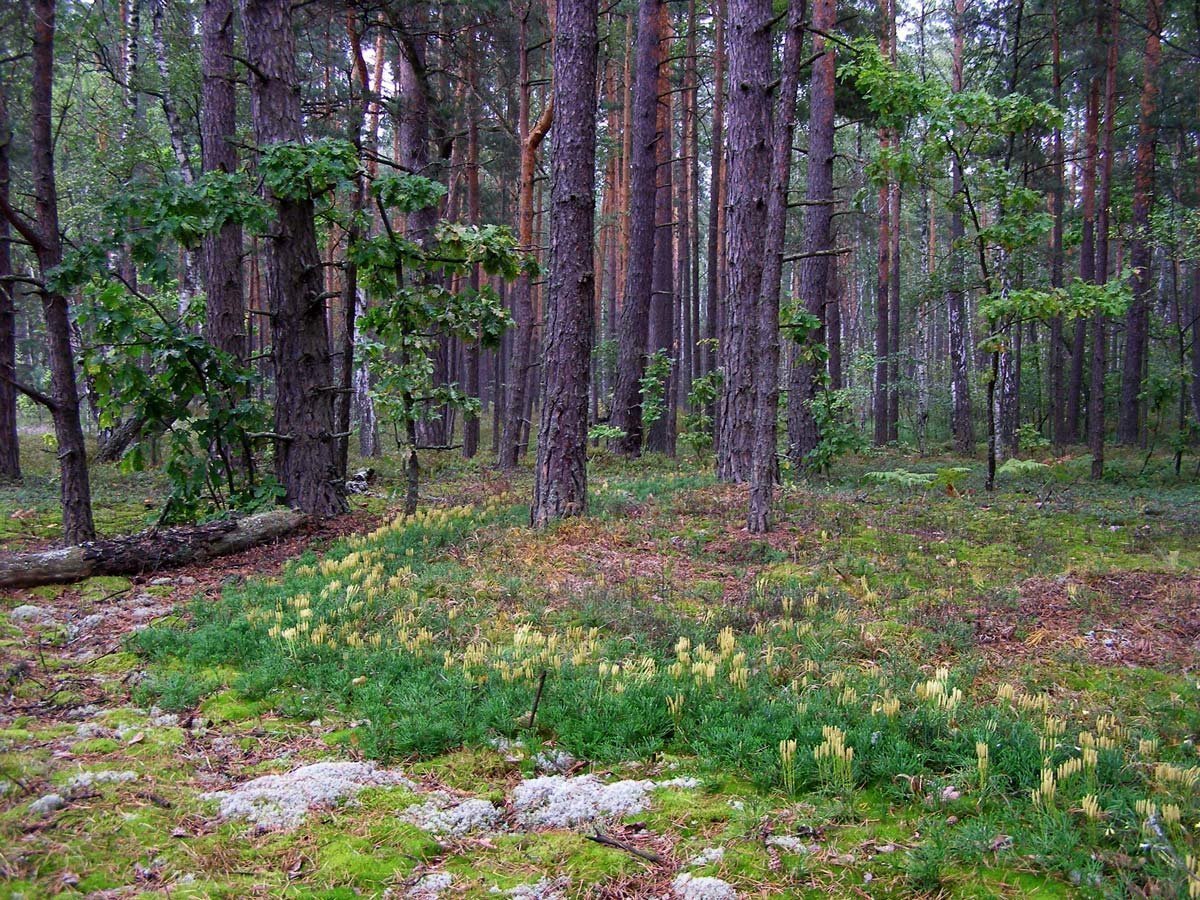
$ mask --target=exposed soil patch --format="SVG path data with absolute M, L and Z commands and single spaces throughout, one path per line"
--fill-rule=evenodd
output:
M 1058 648 L 1070 648 L 1085 654 L 1090 662 L 1105 665 L 1143 666 L 1191 671 L 1200 666 L 1200 576 L 1125 571 L 1081 578 L 1031 579 L 1020 586 L 1020 599 L 1013 607 L 999 608 L 980 600 L 976 625 L 977 641 L 1007 655 L 1038 656 Z

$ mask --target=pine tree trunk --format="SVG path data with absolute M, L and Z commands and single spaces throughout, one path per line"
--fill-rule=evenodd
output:
M 1066 438 L 1066 412 L 1064 376 L 1064 340 L 1062 316 L 1055 316 L 1050 320 L 1048 362 L 1049 374 L 1050 428 L 1052 445 L 1056 453 L 1061 454 Z M 1051 287 L 1062 288 L 1064 281 L 1064 251 L 1063 247 L 1065 204 L 1065 159 L 1062 126 L 1056 124 L 1053 134 L 1053 167 L 1051 255 Z M 1060 35 L 1059 0 L 1052 0 L 1052 83 L 1054 104 L 1057 109 L 1062 110 L 1061 40 Z
M 826 322 L 827 300 L 831 292 L 831 273 L 835 272 L 836 260 L 832 255 L 833 177 L 835 124 L 836 45 L 821 35 L 832 30 L 836 20 L 836 0 L 814 0 L 812 11 L 813 45 L 814 60 L 809 91 L 810 115 L 808 125 L 809 142 L 807 172 L 806 205 L 803 226 L 803 258 L 800 263 L 800 294 L 807 312 Z M 788 398 L 788 433 L 789 455 L 793 468 L 798 471 L 805 468 L 809 454 L 818 446 L 820 435 L 810 405 L 822 388 L 822 367 L 814 354 L 826 338 L 824 328 L 807 337 L 795 350 L 790 376 Z
M 72 348 L 70 315 L 66 296 L 44 289 L 41 295 L 46 328 L 48 364 L 51 371 L 51 411 L 57 443 L 64 538 L 67 544 L 79 544 L 95 538 L 92 514 L 89 477 Z M 59 222 L 57 185 L 54 162 L 54 113 L 52 104 L 56 18 L 56 0 L 36 0 L 33 4 L 34 28 L 31 105 L 32 145 L 31 171 L 36 212 L 36 227 L 11 215 L 7 204 L 4 211 L 12 224 L 33 247 L 42 281 L 62 262 L 63 253 Z
M 1140 101 L 1139 134 L 1136 152 L 1130 261 L 1133 269 L 1133 301 L 1126 315 L 1125 346 L 1118 424 L 1118 440 L 1125 445 L 1135 445 L 1140 437 L 1142 418 L 1141 388 L 1148 346 L 1149 313 L 1153 291 L 1152 258 L 1153 237 L 1150 231 L 1150 219 L 1154 196 L 1155 160 L 1157 136 L 1157 80 L 1161 57 L 1161 0 L 1147 0 L 1147 32 L 1144 56 L 1143 83 Z
M 662 353 L 668 357 L 675 355 L 675 318 L 674 247 L 673 179 L 672 88 L 669 63 L 661 62 L 658 68 L 655 150 L 656 160 L 654 258 L 649 321 L 648 352 L 652 354 Z M 662 386 L 662 409 L 658 419 L 646 427 L 646 449 L 670 455 L 675 452 L 675 428 L 673 394 L 673 382 L 677 375 L 672 371 Z M 670 47 L 672 36 L 668 5 L 664 3 L 659 6 L 659 48 Z
M 724 33 L 725 27 L 725 0 L 717 0 L 713 14 L 715 22 L 714 45 L 713 103 L 711 127 L 711 166 L 710 173 L 708 229 L 706 239 L 705 349 L 702 369 L 703 375 L 713 372 L 718 366 L 718 350 L 716 346 L 719 335 L 719 321 L 723 304 L 720 256 L 723 246 L 720 224 L 723 218 L 722 187 L 725 183 L 724 150 L 724 108 L 726 89 L 725 67 L 726 57 Z
M 779 308 L 792 152 L 806 8 L 806 0 L 789 0 L 781 70 L 772 125 L 770 192 L 768 197 L 762 255 L 763 266 L 757 316 L 758 346 L 755 365 L 755 412 L 751 482 L 747 526 L 749 533 L 764 533 L 771 528 L 771 507 L 774 485 L 778 477 L 778 447 L 777 426 L 780 347 L 779 328 Z M 833 5 L 833 0 L 818 0 L 823 4 Z
M 268 197 L 278 218 L 267 244 L 267 302 L 270 309 L 275 383 L 276 476 L 285 491 L 285 501 L 306 513 L 321 516 L 344 513 L 347 507 L 337 469 L 333 408 L 333 377 L 319 253 L 316 238 L 313 201 Z M 241 0 L 247 52 L 250 63 L 251 106 L 256 140 L 261 149 L 280 142 L 303 140 L 296 68 L 296 43 L 289 0 Z
M 582 514 L 586 509 L 586 470 L 589 369 L 592 345 L 595 280 L 593 227 L 595 196 L 597 6 L 595 0 L 557 0 L 554 48 L 554 103 L 558 113 L 552 135 L 551 246 L 550 286 L 543 369 L 544 385 L 531 520 L 539 528 L 554 518 Z
M 236 102 L 232 55 L 234 51 L 232 0 L 205 0 L 201 24 L 202 97 L 201 102 L 201 166 L 203 172 L 235 172 L 238 165 L 235 143 L 237 139 Z M 248 356 L 241 256 L 243 239 L 241 225 L 228 221 L 217 232 L 204 236 L 201 253 L 201 271 L 206 297 L 206 335 L 211 344 L 243 364 Z
M 956 452 L 965 455 L 973 455 L 975 448 L 975 435 L 970 390 L 969 370 L 971 355 L 971 325 L 967 314 L 963 291 L 965 275 L 961 246 L 965 233 L 962 206 L 965 201 L 962 161 L 954 154 L 951 159 L 952 201 L 950 233 L 951 261 L 950 284 L 945 296 L 947 312 L 947 332 L 951 370 L 951 427 Z M 965 0 L 955 0 L 953 23 L 952 89 L 957 93 L 963 90 L 963 68 Z
M 772 16 L 770 0 L 730 0 L 727 34 L 730 91 L 727 122 L 728 186 L 727 240 L 728 276 L 727 312 L 723 329 L 726 345 L 723 356 L 724 378 L 720 401 L 717 477 L 724 481 L 742 483 L 751 479 L 754 443 L 756 358 L 761 351 L 758 314 L 763 275 L 763 253 L 771 171 L 770 135 L 772 74 L 770 21 Z
M 7 218 L 0 214 L 0 481 L 21 479 L 20 456 L 17 424 L 16 355 L 16 323 L 13 284 L 9 279 L 13 273 L 10 240 L 10 226 Z M 10 176 L 9 149 L 12 135 L 4 87 L 0 85 L 0 208 L 8 208 L 10 204 Z
M 470 224 L 476 226 L 481 225 L 479 170 L 479 113 L 476 101 L 477 78 L 473 48 L 467 48 L 467 145 L 465 162 L 467 217 Z M 480 349 L 478 340 L 469 340 L 464 347 L 464 391 L 468 397 L 477 400 L 481 399 L 480 382 Z M 469 460 L 477 454 L 480 434 L 480 423 L 478 414 L 468 412 L 464 414 L 462 455 Z M 469 285 L 472 292 L 477 292 L 481 286 L 479 266 L 473 266 L 469 276 Z
M 516 467 L 522 448 L 522 436 L 525 432 L 529 373 L 532 357 L 534 314 L 531 279 L 527 274 L 521 274 L 511 288 L 512 309 L 516 323 L 512 344 L 512 351 L 507 361 L 506 404 L 499 458 L 500 468 L 511 469 Z M 535 126 L 530 123 L 530 78 L 528 59 L 528 18 L 521 22 L 520 81 L 518 135 L 521 147 L 517 218 L 519 245 L 528 252 L 534 253 L 534 191 L 537 151 L 550 127 L 553 117 L 553 103 L 548 103 Z
M 614 442 L 617 451 L 627 456 L 637 456 L 641 451 L 643 434 L 641 382 L 645 370 L 655 253 L 658 75 L 661 53 L 660 31 L 662 0 L 641 0 L 639 10 L 635 78 L 632 95 L 632 141 L 629 174 L 629 232 L 625 295 L 620 315 L 618 364 L 611 423 L 625 433 Z
M 1086 283 L 1094 283 L 1096 270 L 1096 203 L 1100 105 L 1100 78 L 1094 77 L 1090 79 L 1085 115 L 1085 147 L 1082 174 L 1082 214 L 1080 247 L 1079 278 Z M 1070 385 L 1068 389 L 1066 419 L 1066 442 L 1078 442 L 1081 436 L 1080 421 L 1084 406 L 1085 384 L 1084 378 L 1086 347 L 1087 323 L 1082 317 L 1075 322 L 1072 340 Z M 1097 15 L 1096 30 L 1098 44 L 1103 40 L 1103 19 Z
M 1098 211 L 1095 274 L 1098 285 L 1107 283 L 1109 275 L 1109 251 L 1113 156 L 1113 140 L 1115 127 L 1117 70 L 1119 57 L 1120 0 L 1109 0 L 1108 48 L 1105 71 L 1103 143 L 1099 158 L 1100 168 L 1100 193 Z M 1097 312 L 1092 323 L 1092 350 L 1088 418 L 1089 448 L 1092 454 L 1091 477 L 1096 480 L 1103 478 L 1105 431 L 1105 378 L 1107 367 L 1107 332 L 1105 316 Z

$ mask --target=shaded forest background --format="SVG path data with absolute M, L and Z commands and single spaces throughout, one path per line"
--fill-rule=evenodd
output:
M 455 452 L 513 468 L 536 446 L 534 522 L 584 510 L 588 442 L 622 453 L 713 454 L 719 478 L 751 484 L 749 528 L 770 528 L 772 485 L 874 442 L 988 455 L 990 485 L 998 464 L 1021 453 L 1086 445 L 1101 478 L 1106 442 L 1174 453 L 1177 473 L 1195 448 L 1200 410 L 1200 5 L 1179 0 L 859 2 L 826 0 L 540 4 L 109 0 L 86 3 L 40 0 L 5 5 L 0 26 L 0 474 L 20 478 L 19 428 L 51 424 L 68 542 L 92 539 L 87 434 L 97 459 L 165 468 L 173 490 L 163 518 L 185 520 L 281 500 L 316 515 L 342 512 L 351 451 L 368 458 L 396 447 L 408 462 L 408 504 L 416 506 L 420 450 Z

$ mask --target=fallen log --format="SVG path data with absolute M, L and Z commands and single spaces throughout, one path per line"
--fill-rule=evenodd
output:
M 25 553 L 0 553 L 0 588 L 32 587 L 52 583 L 72 582 L 99 575 L 138 575 L 206 560 L 241 551 L 288 534 L 307 521 L 307 516 L 292 509 L 281 508 L 239 519 L 197 525 L 147 530 L 134 535 L 90 542 L 58 549 Z

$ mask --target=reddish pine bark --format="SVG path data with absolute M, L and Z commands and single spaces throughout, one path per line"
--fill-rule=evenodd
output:
M 595 196 L 597 6 L 595 0 L 557 0 L 554 48 L 554 104 L 559 111 L 552 134 L 551 237 L 551 261 L 542 406 L 531 520 L 538 527 L 558 517 L 582 514 L 586 508 L 586 461 L 588 418 L 589 369 L 592 345 L 595 280 L 593 227 Z
M 724 481 L 743 483 L 751 478 L 754 440 L 756 355 L 760 352 L 758 312 L 763 272 L 763 256 L 771 164 L 770 146 L 771 36 L 769 24 L 772 16 L 770 0 L 730 0 L 727 33 L 730 93 L 728 111 L 726 150 L 728 155 L 727 191 L 728 195 L 727 230 L 728 288 L 723 357 L 724 380 L 720 400 L 717 476 Z
M 1133 271 L 1133 301 L 1126 315 L 1125 346 L 1117 435 L 1119 442 L 1128 445 L 1137 444 L 1140 435 L 1142 418 L 1141 393 L 1144 367 L 1148 350 L 1150 301 L 1153 289 L 1152 262 L 1152 236 L 1150 232 L 1150 219 L 1154 198 L 1155 158 L 1157 139 L 1157 118 L 1158 72 L 1161 62 L 1161 0 L 1147 0 L 1147 27 L 1139 117 L 1139 134 L 1136 152 L 1132 217 L 1133 234 L 1130 249 L 1130 260 Z
M 637 456 L 641 452 L 643 429 L 640 381 L 644 374 L 653 279 L 656 203 L 658 72 L 661 54 L 660 29 L 662 0 L 640 0 L 632 107 L 632 142 L 629 175 L 629 239 L 624 302 L 620 313 L 618 364 L 611 423 L 625 433 L 615 441 L 616 450 L 626 456 Z

